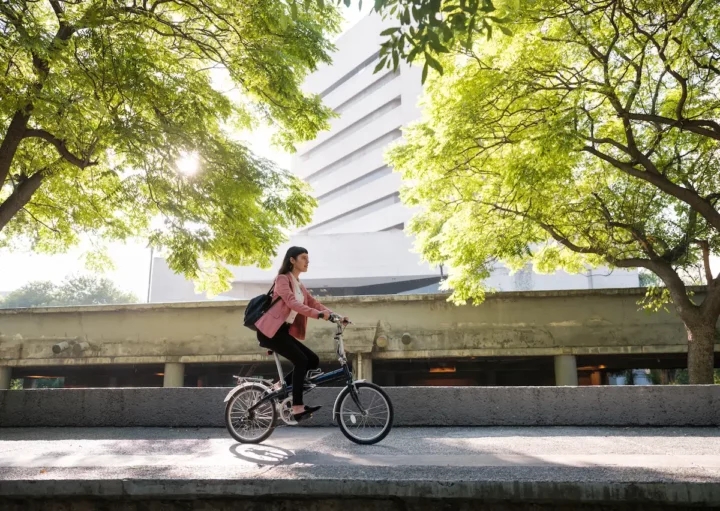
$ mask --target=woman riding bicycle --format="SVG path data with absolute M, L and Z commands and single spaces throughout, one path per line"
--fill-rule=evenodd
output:
M 286 383 L 293 386 L 293 405 L 292 412 L 295 420 L 300 421 L 321 408 L 320 406 L 305 406 L 303 402 L 303 388 L 307 371 L 319 368 L 319 357 L 300 341 L 305 339 L 307 317 L 327 321 L 333 313 L 309 294 L 299 278 L 300 274 L 308 271 L 309 257 L 307 250 L 301 247 L 291 247 L 287 252 L 274 284 L 273 305 L 255 325 L 260 346 L 273 351 L 294 363 L 294 369 L 286 376 Z

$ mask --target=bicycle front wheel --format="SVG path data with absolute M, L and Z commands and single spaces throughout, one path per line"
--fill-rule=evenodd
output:
M 242 389 L 228 401 L 225 411 L 225 420 L 226 428 L 233 438 L 242 443 L 260 443 L 269 437 L 275 428 L 277 412 L 274 401 L 267 401 L 250 412 L 247 410 L 264 396 L 267 388 L 257 385 L 252 385 Z
M 348 386 L 342 390 L 338 400 L 338 405 L 335 411 L 340 429 L 349 440 L 362 445 L 370 445 L 381 441 L 388 435 L 393 425 L 394 415 L 392 404 L 389 397 L 381 387 L 368 382 L 357 382 L 352 386 Z

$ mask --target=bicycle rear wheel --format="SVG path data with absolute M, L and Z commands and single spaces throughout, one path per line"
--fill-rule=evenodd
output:
M 346 387 L 341 391 L 338 401 L 338 405 L 335 411 L 340 429 L 346 437 L 357 444 L 368 445 L 378 443 L 388 435 L 393 425 L 394 413 L 391 400 L 382 388 L 369 382 L 358 382 L 353 385 L 357 390 L 356 397 L 361 406 L 362 411 L 353 397 L 353 386 Z
M 255 408 L 252 412 L 248 412 L 249 408 L 256 403 L 264 396 L 267 389 L 259 385 L 251 385 L 242 389 L 228 401 L 225 411 L 225 420 L 226 428 L 233 438 L 242 443 L 260 443 L 269 437 L 275 428 L 277 413 L 274 401 L 270 400 Z

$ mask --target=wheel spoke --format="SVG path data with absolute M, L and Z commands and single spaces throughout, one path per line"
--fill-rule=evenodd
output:
M 357 397 L 360 404 L 360 409 L 349 392 L 341 402 L 339 418 L 342 422 L 345 431 L 358 440 L 369 441 L 381 435 L 390 425 L 390 408 L 385 396 L 371 387 L 359 387 L 357 391 Z
M 249 388 L 242 391 L 233 398 L 228 415 L 229 423 L 229 427 L 233 429 L 237 437 L 249 442 L 254 441 L 260 438 L 273 428 L 275 416 L 274 402 L 267 401 L 259 405 L 251 412 L 249 410 L 262 399 L 264 393 L 255 388 Z

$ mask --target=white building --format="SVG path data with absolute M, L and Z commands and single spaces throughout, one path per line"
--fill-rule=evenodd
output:
M 385 164 L 383 156 L 387 146 L 401 138 L 401 127 L 421 116 L 417 104 L 422 89 L 419 68 L 403 66 L 397 71 L 387 69 L 374 74 L 385 25 L 379 16 L 371 15 L 364 18 L 339 38 L 332 65 L 322 67 L 306 81 L 305 90 L 318 94 L 339 116 L 331 121 L 331 129 L 300 147 L 291 164 L 293 172 L 312 186 L 319 203 L 311 223 L 279 249 L 279 258 L 290 245 L 298 245 L 308 249 L 311 261 L 310 270 L 303 281 L 318 294 L 384 294 L 437 291 L 443 270 L 421 263 L 419 256 L 412 252 L 412 241 L 402 230 L 414 212 L 399 202 L 401 177 Z M 617 287 L 637 287 L 638 272 L 617 271 L 613 273 L 597 270 L 586 275 L 537 275 L 530 272 L 520 272 L 511 276 L 506 268 L 498 267 L 488 283 L 491 287 L 505 291 L 515 290 Z M 161 259 L 156 259 L 151 280 L 151 302 L 201 300 L 206 297 L 194 293 L 193 284 L 171 273 Z M 249 298 L 267 290 L 279 267 L 279 259 L 272 269 L 232 268 L 235 278 L 233 289 L 220 298 Z

